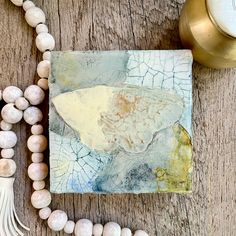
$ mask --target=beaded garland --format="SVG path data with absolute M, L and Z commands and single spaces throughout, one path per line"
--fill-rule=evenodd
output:
M 39 215 L 42 220 L 47 220 L 49 228 L 54 231 L 59 231 L 64 230 L 65 233 L 70 234 L 74 233 L 77 236 L 132 236 L 131 230 L 127 228 L 122 229 L 116 222 L 108 222 L 104 227 L 100 224 L 93 224 L 89 219 L 81 219 L 76 222 L 69 220 L 67 214 L 61 210 L 56 210 L 52 211 L 49 207 L 52 199 L 51 194 L 45 187 L 45 179 L 48 174 L 48 166 L 43 162 L 44 156 L 43 152 L 47 149 L 47 139 L 43 134 L 44 129 L 40 123 L 43 118 L 42 111 L 36 106 L 42 103 L 45 97 L 45 92 L 48 88 L 48 78 L 50 70 L 50 62 L 51 52 L 55 46 L 55 41 L 52 35 L 48 33 L 48 28 L 45 24 L 46 18 L 44 12 L 31 1 L 15 0 L 10 1 L 17 6 L 22 6 L 25 11 L 25 19 L 30 26 L 36 28 L 37 35 L 36 40 L 36 46 L 43 54 L 43 60 L 37 65 L 37 73 L 40 78 L 36 85 L 30 85 L 24 92 L 16 86 L 10 86 L 1 91 L 0 96 L 0 100 L 4 100 L 6 104 L 1 111 L 2 120 L 0 124 L 0 146 L 1 150 L 0 169 L 0 177 L 7 178 L 13 176 L 16 171 L 16 164 L 12 159 L 14 155 L 14 147 L 17 142 L 17 136 L 12 130 L 12 125 L 17 123 L 24 119 L 27 124 L 31 125 L 31 131 L 32 135 L 28 138 L 27 144 L 28 148 L 32 153 L 32 163 L 28 168 L 28 176 L 33 182 L 33 187 L 34 191 L 31 197 L 31 202 L 34 208 L 39 209 Z M 9 226 L 9 223 L 6 223 L 10 229 L 5 229 L 0 225 L 0 233 L 9 236 L 24 235 L 16 226 L 13 221 L 13 226 Z M 138 229 L 133 236 L 149 236 L 146 232 Z M 14 216 L 18 222 L 23 228 L 27 229 L 19 220 L 15 212 L 13 203 Z M 9 182 L 11 186 L 15 179 L 11 178 Z M 3 217 L 0 208 L 0 218 Z M 0 195 L 1 200 L 1 192 Z

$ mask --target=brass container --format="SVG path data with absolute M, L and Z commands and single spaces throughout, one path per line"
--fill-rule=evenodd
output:
M 204 65 L 208 67 L 215 68 L 227 68 L 236 67 L 236 38 L 229 35 L 222 30 L 215 22 L 208 9 L 207 5 L 206 0 L 187 0 L 183 8 L 180 19 L 179 28 L 181 40 L 184 46 L 185 47 L 192 50 L 193 56 L 195 60 Z

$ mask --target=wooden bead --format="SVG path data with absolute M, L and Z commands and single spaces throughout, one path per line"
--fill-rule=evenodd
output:
M 49 191 L 45 189 L 41 190 L 40 190 L 33 192 L 33 193 L 31 197 L 31 202 L 34 208 L 39 209 L 44 208 L 50 205 L 51 201 L 51 195 Z
M 48 219 L 48 225 L 50 229 L 57 232 L 57 231 L 61 231 L 65 226 L 68 220 L 68 218 L 67 214 L 63 211 L 59 210 L 56 210 L 52 212 Z
M 43 220 L 44 220 L 48 219 L 52 211 L 51 210 L 49 207 L 46 207 L 39 210 L 39 217 Z
M 25 90 L 24 95 L 24 97 L 31 103 L 29 104 L 35 105 L 39 105 L 44 100 L 45 94 L 44 92 L 39 86 L 35 85 L 31 85 Z
M 8 131 L 12 129 L 12 124 L 8 123 L 3 120 L 2 120 L 0 124 L 1 129 L 4 131 Z
M 6 87 L 3 91 L 3 95 L 2 93 L 3 100 L 7 103 L 14 103 L 17 99 L 18 98 L 23 96 L 23 94 L 22 90 L 15 86 L 10 86 Z
M 48 29 L 47 25 L 43 24 L 39 24 L 36 26 L 36 30 L 37 34 L 42 33 L 48 33 Z
M 96 236 L 102 236 L 103 230 L 103 225 L 99 224 L 95 224 L 93 227 L 93 235 Z
M 50 61 L 46 60 L 44 60 L 40 62 L 37 67 L 37 72 L 39 76 L 40 77 L 44 78 L 48 78 L 49 77 L 50 67 Z
M 35 152 L 39 153 L 40 152 L 44 152 L 46 150 L 47 146 L 47 138 L 45 136 L 41 135 L 31 135 L 28 140 L 27 143 L 27 145 L 28 147 L 31 152 Z
M 120 236 L 121 234 L 121 228 L 117 223 L 113 222 L 111 222 L 107 223 L 104 227 L 103 234 L 103 236 Z
M 43 60 L 47 60 L 50 61 L 51 59 L 51 52 L 49 51 L 47 51 L 43 53 Z
M 13 157 L 15 152 L 14 149 L 10 148 L 6 149 L 2 149 L 1 151 L 1 154 L 2 158 L 9 159 Z
M 55 41 L 52 35 L 48 33 L 41 33 L 37 35 L 36 40 L 36 45 L 39 50 L 39 51 L 44 52 L 48 50 L 52 51 L 54 49 L 55 45 Z
M 44 158 L 44 154 L 42 153 L 32 153 L 31 158 L 32 162 L 34 163 L 38 163 L 42 162 Z
M 28 170 L 28 175 L 31 180 L 35 181 L 39 181 L 43 180 L 47 177 L 48 173 L 48 168 L 47 164 L 43 163 L 33 163 L 29 165 Z
M 14 107 L 14 104 L 12 103 L 8 104 L 6 104 L 2 109 L 1 114 L 4 121 L 11 124 L 15 124 L 19 122 L 22 118 L 23 116 L 23 112 Z
M 33 125 L 41 121 L 42 121 L 43 117 L 43 114 L 39 108 L 31 106 L 32 107 L 30 107 L 25 110 L 23 115 L 25 122 L 31 125 Z
M 16 171 L 16 164 L 13 160 L 9 159 L 0 159 L 0 177 L 4 177 L 5 178 L 10 177 L 14 175 Z
M 48 90 L 49 86 L 48 84 L 48 80 L 44 78 L 42 78 L 38 80 L 37 85 L 44 90 Z
M 137 230 L 134 235 L 135 236 L 148 236 L 148 235 L 145 231 L 141 230 Z
M 0 148 L 5 149 L 11 148 L 15 146 L 17 142 L 17 138 L 16 134 L 12 131 L 0 131 Z
M 71 221 L 67 221 L 67 222 L 64 228 L 64 232 L 67 234 L 72 234 L 74 231 L 75 226 L 75 222 Z
M 23 4 L 23 0 L 10 0 L 14 5 L 18 6 L 22 6 Z
M 32 7 L 36 6 L 35 5 L 32 1 L 28 0 L 24 2 L 23 3 L 23 9 L 26 11 Z
M 132 236 L 132 234 L 131 230 L 127 228 L 123 228 L 121 231 L 121 236 Z
M 40 190 L 44 189 L 46 184 L 45 185 L 45 181 L 34 181 L 33 184 L 33 189 L 37 191 Z
M 35 124 L 37 125 L 33 125 L 31 128 L 31 133 L 34 135 L 38 135 L 43 134 L 43 126 L 39 124 Z
M 15 101 L 15 105 L 18 109 L 24 111 L 22 110 L 26 110 L 29 106 L 29 102 L 23 97 L 20 97 Z
M 37 7 L 32 7 L 28 9 L 25 14 L 25 18 L 27 22 L 31 27 L 35 27 L 40 23 L 45 23 L 46 19 L 44 12 L 39 8 Z
M 92 222 L 90 220 L 86 219 L 82 219 L 78 221 L 77 222 L 75 226 L 75 236 L 92 236 L 93 226 Z

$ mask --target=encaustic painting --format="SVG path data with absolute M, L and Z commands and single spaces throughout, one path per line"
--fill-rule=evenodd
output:
M 165 192 L 177 192 L 182 193 L 191 192 L 192 186 L 191 176 L 192 168 L 192 133 L 191 126 L 192 104 L 192 56 L 189 50 L 177 50 L 175 51 L 129 51 L 53 52 L 52 57 L 50 83 L 50 112 L 49 116 L 50 156 L 50 187 L 52 192 L 59 193 L 142 193 Z

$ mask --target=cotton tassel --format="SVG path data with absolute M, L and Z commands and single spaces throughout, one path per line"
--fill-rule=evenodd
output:
M 17 225 L 18 224 L 24 229 L 29 231 L 30 229 L 23 225 L 20 221 L 16 213 L 14 202 L 14 192 L 13 190 L 14 178 L 1 178 L 0 176 L 0 236 L 18 236 L 18 235 L 22 236 L 24 235 L 19 229 Z

